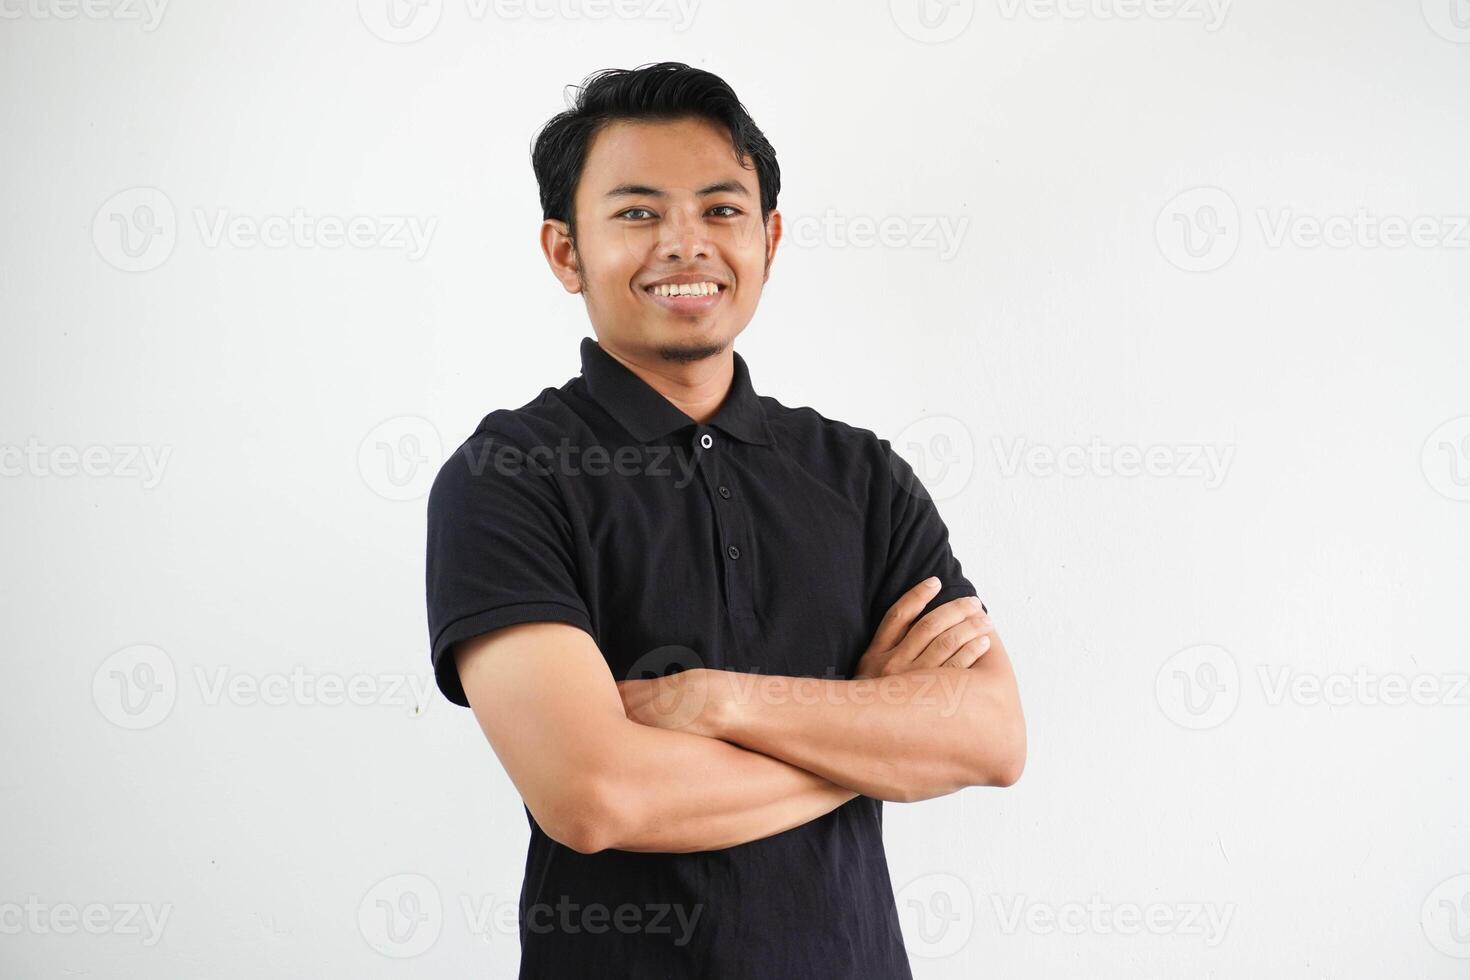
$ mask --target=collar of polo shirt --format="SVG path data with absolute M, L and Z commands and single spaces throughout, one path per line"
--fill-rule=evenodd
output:
M 594 338 L 584 337 L 581 343 L 582 373 L 591 396 L 639 441 L 645 443 L 660 439 L 681 428 L 698 423 L 601 347 Z M 728 395 L 708 424 L 746 443 L 765 445 L 773 441 L 764 410 L 751 383 L 747 366 L 740 354 L 733 351 L 733 377 Z

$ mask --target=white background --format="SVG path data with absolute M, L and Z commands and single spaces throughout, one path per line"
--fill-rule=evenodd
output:
M 1470 582 L 1470 193 L 1470 6 L 1462 0 L 1243 2 L 981 2 L 865 4 L 504 5 L 432 0 L 390 22 L 385 2 L 67 6 L 67 0 L 2 0 L 0 130 L 0 404 L 3 657 L 0 973 L 7 977 L 511 977 L 527 825 L 518 799 L 471 718 L 431 689 L 423 598 L 424 492 L 438 464 L 490 409 L 516 406 L 575 375 L 586 316 L 544 268 L 529 142 L 572 84 L 595 69 L 683 59 L 726 77 L 779 151 L 788 235 L 757 315 L 738 342 L 758 391 L 889 437 L 933 487 L 957 554 L 989 605 L 1016 664 L 1030 730 L 1029 766 L 1018 786 L 884 808 L 890 864 L 917 977 L 1452 977 L 1470 969 L 1465 593 Z M 299 211 L 310 233 L 270 246 L 247 236 Z M 331 224 L 357 217 L 368 242 L 332 245 Z M 401 218 L 431 231 L 416 251 L 392 230 Z M 328 704 L 334 683 L 357 685 L 357 702 Z M 1153 447 L 1152 472 L 1117 471 Z

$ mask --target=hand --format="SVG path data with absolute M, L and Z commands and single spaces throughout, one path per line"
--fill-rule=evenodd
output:
M 870 645 L 860 659 L 854 678 L 875 677 L 941 666 L 968 668 L 978 661 L 991 646 L 994 626 L 976 596 L 960 597 L 937 607 L 915 624 L 914 619 L 936 592 L 939 583 L 920 583 L 901 596 L 888 611 Z
M 690 668 L 666 676 L 625 680 L 616 682 L 626 715 L 630 720 L 652 727 L 717 737 L 721 699 L 715 695 L 729 686 L 715 682 L 717 678 L 725 676 L 728 672 L 707 668 Z

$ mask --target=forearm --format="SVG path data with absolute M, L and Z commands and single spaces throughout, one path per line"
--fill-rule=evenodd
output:
M 601 825 L 591 831 L 597 846 L 634 851 L 683 852 L 720 849 L 762 838 L 805 824 L 854 798 L 858 793 L 787 762 L 703 735 L 652 728 L 628 721 L 602 756 L 598 767 Z
M 732 696 L 726 695 L 711 713 L 707 733 L 797 766 L 863 794 L 885 800 L 907 802 L 941 796 L 971 785 L 1010 785 L 1018 777 L 1025 753 L 1025 734 L 1012 667 L 997 636 L 988 652 L 970 669 L 942 667 L 856 680 L 742 674 Z

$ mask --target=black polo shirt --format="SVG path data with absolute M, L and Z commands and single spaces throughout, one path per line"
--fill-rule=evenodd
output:
M 581 374 L 515 410 L 492 411 L 440 468 L 428 501 L 427 599 L 432 661 L 440 690 L 452 703 L 468 705 L 449 650 L 454 642 L 517 622 L 553 620 L 575 625 L 591 634 L 618 680 L 698 666 L 752 673 L 850 678 L 883 614 L 904 591 L 933 574 L 944 583 L 924 611 L 975 591 L 950 549 L 946 526 L 907 462 L 872 432 L 757 394 L 738 352 L 729 394 L 709 423 L 697 423 L 588 337 L 581 340 Z M 531 833 L 520 910 L 522 978 L 910 978 L 882 841 L 882 801 L 861 796 L 802 826 L 736 847 L 693 853 L 602 852 L 583 855 L 548 838 L 527 809 Z

